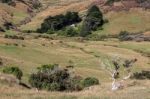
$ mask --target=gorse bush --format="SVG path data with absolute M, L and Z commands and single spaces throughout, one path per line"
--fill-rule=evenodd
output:
M 83 22 L 80 34 L 80 36 L 84 37 L 92 33 L 90 32 L 93 31 L 98 30 L 96 29 L 104 24 L 103 15 L 99 8 L 95 5 L 90 8 L 89 9 L 86 16 L 85 20 Z
M 16 76 L 17 79 L 21 80 L 22 75 L 23 77 L 23 72 L 17 67 L 6 67 L 3 69 L 3 73 L 15 75 L 13 76 Z
M 52 31 L 56 31 L 61 29 L 69 25 L 77 23 L 81 21 L 81 19 L 78 14 L 78 12 L 68 12 L 64 15 L 62 15 L 62 14 L 54 16 L 55 17 L 50 16 L 44 20 L 45 21 L 41 24 L 41 28 L 37 29 L 37 32 L 42 33 L 44 33 L 50 30 Z
M 71 77 L 71 73 L 68 73 L 70 72 L 66 69 L 63 69 L 58 66 L 60 65 L 55 64 L 53 65 L 44 65 L 38 68 L 38 69 L 37 73 L 31 74 L 30 79 L 29 77 L 29 82 L 33 88 L 34 87 L 35 87 L 39 89 L 44 89 L 50 91 L 58 91 L 71 90 L 69 91 L 77 90 L 81 90 L 82 88 L 80 87 L 80 83 L 76 83 L 81 81 L 79 80 L 81 79 L 76 79 L 73 77 Z
M 88 77 L 83 80 L 81 81 L 83 82 L 81 82 L 84 87 L 89 87 L 93 85 L 98 85 L 99 84 L 99 80 L 96 78 L 92 77 Z

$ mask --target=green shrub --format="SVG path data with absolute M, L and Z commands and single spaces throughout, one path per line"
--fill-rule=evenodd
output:
M 83 82 L 81 82 L 84 87 L 89 87 L 93 85 L 98 85 L 99 84 L 99 80 L 96 78 L 92 77 L 88 77 L 83 80 L 81 81 Z
M 51 91 L 63 91 L 67 90 L 69 91 L 78 90 L 80 89 L 76 87 L 78 86 L 79 87 L 78 83 L 76 82 L 80 82 L 80 79 L 78 79 L 70 76 L 72 75 L 69 71 L 68 69 L 63 69 L 59 67 L 60 66 L 55 64 L 53 65 L 49 64 L 51 65 L 44 65 L 38 68 L 38 69 L 37 73 L 35 73 L 31 74 L 29 78 L 29 82 L 31 85 L 31 86 L 42 90 L 43 89 Z
M 47 34 L 54 34 L 56 32 L 50 29 L 47 31 Z
M 23 72 L 17 67 L 6 67 L 3 69 L 3 73 L 10 74 L 14 74 L 12 75 L 16 76 L 17 79 L 21 80 L 22 75 L 23 77 Z
M 70 27 L 66 29 L 66 36 L 73 37 L 78 35 L 77 31 L 72 27 Z
M 64 36 L 71 37 L 79 36 L 78 35 L 77 29 L 76 31 L 74 27 L 65 27 L 67 28 L 60 30 L 58 33 L 57 31 L 58 35 Z
M 150 71 L 140 71 L 142 72 L 138 72 L 134 73 L 132 77 L 130 78 L 139 79 L 150 79 Z

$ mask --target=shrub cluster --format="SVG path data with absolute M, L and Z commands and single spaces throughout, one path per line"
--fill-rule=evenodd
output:
M 59 30 L 67 26 L 81 21 L 81 19 L 78 14 L 78 12 L 68 12 L 64 15 L 62 15 L 62 14 L 54 16 L 55 17 L 50 16 L 44 20 L 45 21 L 41 24 L 41 28 L 37 29 L 37 32 L 42 33 L 44 33 L 48 31 L 49 30 L 50 30 L 54 31 Z
M 98 85 L 99 84 L 99 80 L 96 78 L 92 77 L 88 77 L 83 80 L 81 81 L 83 82 L 81 82 L 84 87 L 89 87 L 93 85 Z
M 142 72 L 137 72 L 133 74 L 132 78 L 139 79 L 150 79 L 150 71 L 140 71 Z
M 38 88 L 40 90 L 45 89 L 43 90 L 54 91 L 79 91 L 83 89 L 84 87 L 88 87 L 92 85 L 98 84 L 99 83 L 97 79 L 95 78 L 86 78 L 84 81 L 81 76 L 76 76 L 73 74 L 67 69 L 63 69 L 58 66 L 60 65 L 55 64 L 53 65 L 44 65 L 38 68 L 37 67 L 38 71 L 37 72 L 30 75 L 29 82 L 30 83 L 32 87 Z
M 22 75 L 23 77 L 23 72 L 17 67 L 6 67 L 3 69 L 3 73 L 10 74 L 14 74 L 12 75 L 16 76 L 17 79 L 21 80 Z
M 43 65 L 43 66 L 38 68 L 38 72 L 37 73 L 31 74 L 30 79 L 29 77 L 29 82 L 33 88 L 34 87 L 35 87 L 39 89 L 45 89 L 49 91 L 58 91 L 71 90 L 69 91 L 77 90 L 81 90 L 82 88 L 79 84 L 80 80 L 79 78 L 71 77 L 71 75 L 67 69 L 62 69 L 57 65 Z
M 24 40 L 24 37 L 15 35 L 11 35 L 5 34 L 5 36 L 3 37 L 10 39 L 17 39 Z

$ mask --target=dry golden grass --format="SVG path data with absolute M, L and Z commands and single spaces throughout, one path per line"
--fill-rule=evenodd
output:
M 19 4 L 17 4 L 16 8 L 11 6 L 9 6 L 6 4 L 4 4 L 0 3 L 0 25 L 1 27 L 4 23 L 4 22 L 8 21 L 6 22 L 12 22 L 13 24 L 17 24 L 21 21 L 25 19 L 25 18 L 29 16 L 27 12 L 27 10 L 26 6 L 21 3 Z M 22 6 L 24 7 L 21 7 Z
M 111 84 L 112 83 L 101 83 L 101 85 L 95 86 L 89 88 L 79 92 L 51 92 L 41 91 L 37 92 L 35 89 L 29 90 L 20 88 L 16 86 L 15 87 L 11 87 L 4 85 L 0 87 L 0 97 L 3 99 L 149 99 L 150 95 L 150 87 L 149 82 L 148 80 L 144 80 L 142 81 L 128 81 L 123 83 L 126 85 L 128 85 L 129 86 L 124 88 L 124 89 L 113 92 L 110 90 Z
M 109 22 L 105 24 L 104 23 L 103 30 L 97 31 L 96 32 L 100 34 L 108 34 L 113 35 L 118 34 L 122 31 L 127 31 L 131 33 L 145 32 L 146 31 L 150 29 L 150 12 L 149 10 L 135 9 L 131 9 L 130 11 L 126 11 L 114 12 L 110 12 L 105 15 L 105 18 L 108 19 Z

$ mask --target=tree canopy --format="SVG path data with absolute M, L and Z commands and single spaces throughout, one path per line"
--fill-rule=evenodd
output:
M 88 9 L 86 17 L 84 21 L 83 22 L 80 34 L 80 36 L 84 37 L 92 33 L 90 32 L 93 31 L 98 30 L 96 29 L 104 24 L 103 15 L 99 8 L 95 5 L 94 5 Z

